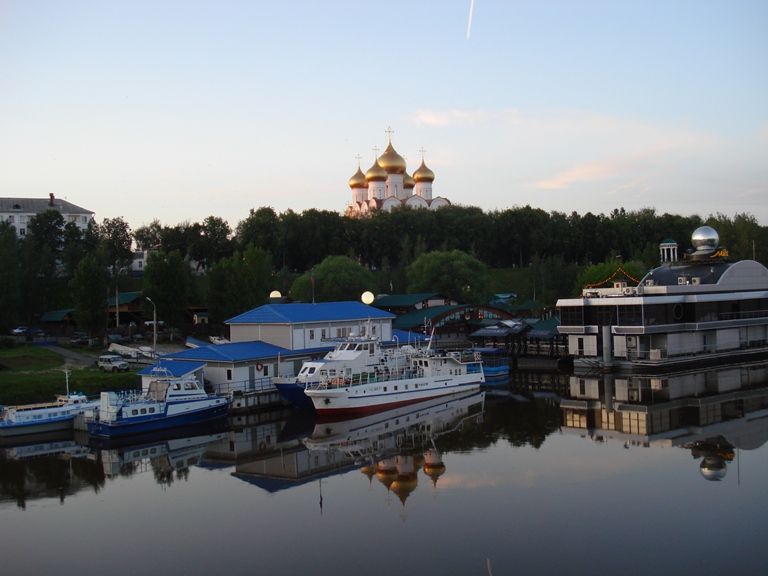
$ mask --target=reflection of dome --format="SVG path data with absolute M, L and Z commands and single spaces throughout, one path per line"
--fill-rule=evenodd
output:
M 426 166 L 424 161 L 422 158 L 422 162 L 419 168 L 414 172 L 413 177 L 416 182 L 433 182 L 435 178 L 434 172 Z
M 350 188 L 361 188 L 366 187 L 365 176 L 362 172 L 359 166 L 357 172 L 350 178 L 349 183 Z
M 697 250 L 711 250 L 717 248 L 719 243 L 719 235 L 714 229 L 708 226 L 701 226 L 693 232 L 691 239 L 693 247 Z
M 377 462 L 376 467 L 376 476 L 377 478 L 388 490 L 392 484 L 398 477 L 397 467 L 393 458 L 388 459 Z
M 390 488 L 398 497 L 402 504 L 404 504 L 409 495 L 416 489 L 418 482 L 418 478 L 415 472 L 411 473 L 398 475 L 396 480 L 391 484 Z
M 369 482 L 372 478 L 375 472 L 373 467 L 368 465 L 361 467 L 360 471 L 369 478 Z
M 719 457 L 705 457 L 700 466 L 700 472 L 704 478 L 710 481 L 718 481 L 725 477 L 727 470 L 725 460 Z
M 377 159 L 366 173 L 365 176 L 365 181 L 379 181 L 381 182 L 386 181 L 388 175 L 386 170 L 383 169 Z
M 390 143 L 382 155 L 378 158 L 379 165 L 389 174 L 403 174 L 406 169 L 406 162 L 394 149 L 390 141 Z
M 436 485 L 437 481 L 445 472 L 446 468 L 440 456 L 436 451 L 430 450 L 426 454 L 425 462 L 423 466 L 424 473 L 432 479 L 434 485 Z

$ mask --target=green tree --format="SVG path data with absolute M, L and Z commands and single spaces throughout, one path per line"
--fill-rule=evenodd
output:
M 188 304 L 191 280 L 191 269 L 178 251 L 167 253 L 163 251 L 150 253 L 144 270 L 143 291 L 145 296 L 151 298 L 157 308 L 158 320 L 162 320 L 171 327 L 180 327 L 183 323 Z M 145 301 L 143 305 L 145 314 L 152 315 L 152 305 Z
M 159 220 L 155 219 L 150 224 L 142 226 L 136 229 L 133 234 L 138 250 L 146 250 L 159 249 L 161 245 L 163 228 Z
M 219 323 L 268 302 L 269 294 L 273 288 L 272 259 L 270 254 L 261 248 L 250 245 L 243 253 L 236 251 L 231 257 L 220 260 L 209 269 L 206 275 L 209 287 L 207 300 L 212 322 Z
M 573 292 L 574 297 L 580 295 L 584 287 L 612 287 L 614 281 L 625 281 L 630 285 L 634 285 L 644 277 L 648 270 L 641 262 L 622 262 L 614 260 L 614 261 L 592 265 L 581 272 L 576 281 Z
M 221 259 L 230 255 L 232 251 L 231 230 L 227 222 L 219 217 L 209 216 L 204 221 L 200 229 L 200 234 L 189 248 L 189 257 L 197 263 L 198 268 L 206 269 L 211 265 Z
M 109 320 L 107 291 L 108 287 L 108 274 L 102 263 L 95 254 L 88 254 L 82 258 L 75 270 L 74 276 L 70 283 L 70 289 L 74 306 L 76 310 L 75 317 L 79 328 L 85 331 L 90 335 L 96 335 L 106 328 Z
M 408 293 L 433 292 L 442 293 L 449 297 L 465 303 L 480 304 L 488 303 L 492 296 L 490 279 L 485 265 L 476 258 L 464 252 L 457 250 L 449 252 L 432 252 L 422 255 L 406 269 L 409 282 Z
M 20 263 L 19 244 L 17 240 L 15 227 L 0 219 L 0 260 L 3 264 L 3 280 L 0 284 L 0 331 L 5 334 L 20 321 L 19 310 L 21 295 L 19 290 L 20 284 Z
M 328 256 L 316 267 L 294 281 L 290 293 L 294 299 L 308 302 L 312 301 L 312 276 L 314 273 L 314 300 L 324 302 L 358 300 L 363 292 L 374 289 L 374 280 L 370 271 L 347 256 Z

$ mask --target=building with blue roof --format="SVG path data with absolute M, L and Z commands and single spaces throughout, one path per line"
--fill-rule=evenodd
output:
M 297 374 L 305 360 L 322 356 L 334 347 L 328 342 L 325 346 L 309 349 L 291 350 L 260 341 L 252 341 L 200 346 L 168 354 L 156 366 L 170 366 L 175 376 L 177 370 L 175 364 L 188 365 L 198 364 L 204 367 L 204 378 L 199 379 L 211 385 L 216 393 L 225 395 L 235 391 L 244 392 L 272 389 L 272 376 Z
M 360 302 L 348 301 L 341 302 L 270 304 L 259 307 L 225 321 L 230 330 L 230 341 L 235 342 L 247 342 L 257 340 L 290 350 L 320 348 L 328 345 L 328 340 L 347 337 L 352 334 L 360 332 L 364 324 L 371 323 L 372 334 L 384 341 L 392 340 L 392 325 L 395 315 Z

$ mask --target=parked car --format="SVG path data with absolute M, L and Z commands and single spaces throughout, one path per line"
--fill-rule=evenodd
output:
M 12 335 L 23 335 L 27 332 L 28 328 L 29 327 L 23 326 L 19 326 L 19 327 L 12 329 L 11 332 Z
M 30 342 L 37 338 L 42 338 L 46 337 L 46 333 L 40 329 L 28 329 L 25 334 L 26 340 Z
M 85 346 L 89 345 L 89 338 L 86 332 L 74 332 L 70 340 L 70 344 L 76 346 Z
M 115 373 L 121 371 L 129 371 L 129 364 L 123 360 L 121 356 L 117 355 L 104 355 L 99 357 L 97 363 L 101 372 L 111 372 Z

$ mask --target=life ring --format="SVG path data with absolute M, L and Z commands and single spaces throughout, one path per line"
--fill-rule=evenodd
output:
M 266 448 L 266 444 L 263 442 L 262 441 L 259 445 L 259 449 L 260 451 L 264 451 Z
M 264 371 L 263 370 L 263 364 L 261 363 L 257 363 L 256 366 L 256 370 L 260 372 Z

